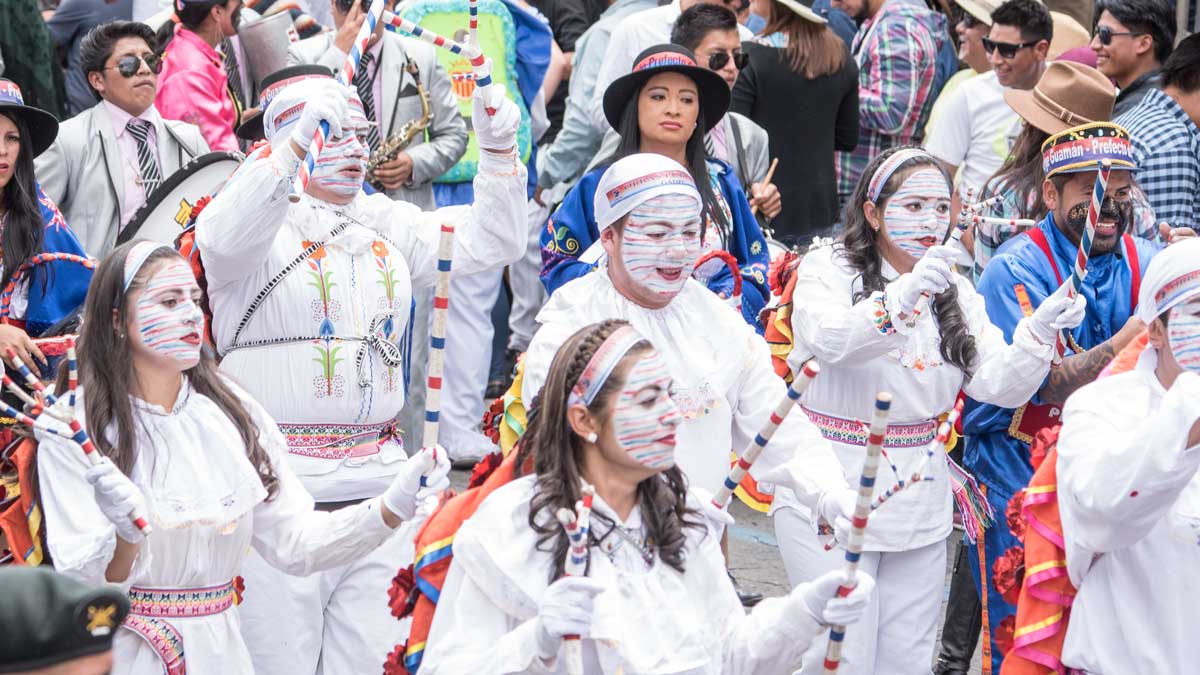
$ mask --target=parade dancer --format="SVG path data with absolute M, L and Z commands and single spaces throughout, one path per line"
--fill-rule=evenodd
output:
M 114 673 L 152 675 L 163 673 L 254 673 L 234 609 L 235 577 L 251 547 L 274 566 L 300 576 L 336 567 L 367 555 L 417 512 L 423 480 L 433 491 L 447 485 L 448 462 L 427 449 L 405 464 L 374 498 L 327 513 L 319 511 L 286 460 L 287 442 L 267 411 L 217 369 L 211 354 L 200 352 L 204 318 L 198 305 L 200 290 L 187 263 L 170 247 L 141 240 L 118 248 L 100 265 L 90 291 L 79 346 L 80 389 L 48 409 L 40 420 L 68 437 L 38 432 L 38 475 L 50 556 L 57 570 L 93 583 L 113 582 L 129 593 L 131 613 L 114 640 Z M 84 422 L 104 460 L 92 467 L 57 417 L 71 414 Z M 130 521 L 129 513 L 145 513 L 154 531 L 147 537 Z M 65 368 L 57 390 L 67 391 L 69 384 Z
M 519 114 L 511 102 L 495 102 L 496 115 L 486 114 L 480 92 L 474 97 L 476 134 L 483 149 L 473 205 L 423 212 L 413 205 L 362 192 L 366 122 L 356 96 L 327 77 L 312 76 L 283 88 L 268 104 L 263 123 L 270 147 L 253 154 L 198 217 L 195 239 L 206 269 L 216 345 L 223 357 L 222 369 L 243 384 L 278 419 L 288 443 L 288 461 L 323 510 L 376 495 L 403 468 L 406 454 L 394 421 L 406 398 L 401 341 L 409 318 L 413 288 L 432 287 L 437 275 L 437 248 L 442 224 L 454 225 L 453 272 L 469 274 L 501 266 L 519 257 L 525 243 L 525 171 L 513 150 Z M 396 567 L 412 560 L 411 531 L 404 531 L 374 553 L 323 574 L 300 579 L 279 574 L 253 555 L 246 564 L 247 601 L 240 609 L 258 673 L 363 673 L 376 671 L 393 645 L 404 640 L 404 628 L 390 617 L 385 596 Z M 330 123 L 330 135 L 313 168 L 306 192 L 292 205 L 288 197 L 308 143 L 322 120 Z
M 946 540 L 952 528 L 952 494 L 948 464 L 937 441 L 938 416 L 954 407 L 960 388 L 976 398 L 1010 405 L 1027 399 L 1048 371 L 1058 328 L 1076 326 L 1083 316 L 1083 302 L 1059 295 L 1018 327 L 1011 347 L 987 318 L 982 297 L 951 266 L 958 249 L 944 244 L 950 228 L 951 184 L 935 158 L 919 149 L 909 147 L 885 152 L 871 162 L 845 211 L 846 233 L 835 244 L 810 250 L 798 269 L 791 325 L 796 342 L 788 363 L 794 371 L 814 357 L 822 369 L 802 401 L 806 414 L 833 446 L 848 481 L 860 476 L 876 391 L 893 393 L 876 494 L 881 496 L 897 477 L 911 481 L 911 473 L 920 466 L 923 479 L 897 490 L 871 513 L 859 567 L 877 578 L 875 599 L 860 624 L 846 634 L 839 672 L 882 675 L 929 672 L 945 576 Z M 791 584 L 843 566 L 843 552 L 829 549 L 817 534 L 819 525 L 839 525 L 825 514 L 853 510 L 855 490 L 845 489 L 823 496 L 815 511 L 786 489 L 777 491 L 773 508 L 777 537 Z M 804 672 L 820 672 L 825 649 L 822 643 L 805 653 Z M 913 312 L 925 293 L 931 298 L 926 312 Z M 829 500 L 845 504 L 832 509 Z
M 1070 673 L 1189 672 L 1200 658 L 1200 649 L 1189 621 L 1200 601 L 1200 594 L 1191 579 L 1200 562 L 1200 451 L 1200 261 L 1200 241 L 1186 241 L 1161 252 L 1150 264 L 1140 290 L 1136 316 L 1148 327 L 1149 344 L 1132 371 L 1103 378 L 1081 388 L 1066 401 L 1057 448 L 1058 503 L 1066 546 L 1066 564 L 1071 584 L 1077 588 L 1062 654 L 1062 664 Z
M 581 636 L 583 673 L 596 675 L 621 672 L 706 675 L 779 674 L 795 669 L 802 650 L 830 624 L 857 621 L 873 586 L 868 575 L 859 573 L 858 587 L 844 598 L 835 593 L 845 578 L 841 571 L 825 574 L 781 597 L 765 600 L 747 616 L 726 574 L 718 540 L 732 518 L 710 504 L 711 494 L 692 491 L 674 459 L 684 443 L 684 414 L 672 399 L 672 374 L 666 356 L 623 321 L 606 321 L 582 327 L 566 338 L 550 363 L 537 408 L 515 459 L 519 477 L 494 491 L 457 532 L 451 564 L 432 625 L 421 674 L 569 672 L 563 637 Z M 562 508 L 573 514 L 587 484 L 595 487 L 584 551 L 577 551 L 555 515 Z M 585 576 L 566 575 L 569 554 L 588 559 Z

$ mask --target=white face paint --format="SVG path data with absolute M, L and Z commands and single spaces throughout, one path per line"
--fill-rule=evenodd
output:
M 365 173 L 368 152 L 364 141 L 367 121 L 361 110 L 361 105 L 351 100 L 350 129 L 345 129 L 342 137 L 330 137 L 316 161 L 311 178 L 313 183 L 333 193 L 345 196 L 354 196 L 361 188 Z
M 629 215 L 624 227 L 621 251 L 622 261 L 632 281 L 653 293 L 669 299 L 678 294 L 692 273 L 700 252 L 700 227 L 699 206 L 695 199 L 685 195 L 668 194 L 655 197 L 638 206 Z
M 926 166 L 911 173 L 888 201 L 883 215 L 888 237 L 898 247 L 916 258 L 921 258 L 928 248 L 942 242 L 950 226 L 950 198 L 949 187 L 942 173 L 935 168 Z
M 1172 353 L 1181 367 L 1189 371 L 1200 373 L 1200 300 L 1194 300 L 1171 309 L 1168 316 L 1168 343 Z
M 134 321 L 136 328 L 136 345 L 156 355 L 165 357 L 179 366 L 180 370 L 187 370 L 199 362 L 204 319 L 199 303 L 201 291 L 189 267 L 181 260 L 169 260 L 151 275 L 134 305 Z
M 652 470 L 665 470 L 674 466 L 675 430 L 682 421 L 681 413 L 670 395 L 672 380 L 664 360 L 656 351 L 650 351 L 632 366 L 614 406 L 612 423 L 618 446 L 636 462 Z

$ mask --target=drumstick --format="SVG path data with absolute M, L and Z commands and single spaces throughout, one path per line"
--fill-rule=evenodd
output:
M 345 60 L 342 70 L 337 76 L 338 83 L 344 86 L 350 86 L 364 53 L 384 10 L 384 0 L 372 0 L 368 13 Z M 309 181 L 317 159 L 329 137 L 330 129 L 328 121 L 322 120 L 307 148 L 304 159 L 301 163 L 289 199 L 293 203 L 298 202 Z
M 767 422 L 731 469 L 723 484 L 712 499 L 712 504 L 719 509 L 725 508 L 736 488 L 767 445 L 782 422 L 799 401 L 802 395 L 820 371 L 816 360 L 810 360 L 804 364 L 784 396 L 770 416 Z
M 465 45 L 454 40 L 446 38 L 397 15 L 390 11 L 384 11 L 382 19 L 384 23 L 424 41 L 447 50 L 455 54 L 460 54 L 467 58 L 474 72 L 475 86 L 481 90 L 487 114 L 492 117 L 497 109 L 492 105 L 490 68 L 481 49 L 475 44 Z M 468 40 L 474 42 L 473 28 Z
M 1085 228 L 1082 235 L 1073 270 L 1069 281 L 1070 285 L 1067 290 L 1067 298 L 1073 298 L 1082 290 L 1082 282 L 1085 276 L 1096 227 L 1105 195 L 1112 166 L 1110 159 L 1100 160 Z M 1052 357 L 1052 363 L 1057 366 L 1063 359 L 1066 344 L 1065 331 L 1061 331 L 1056 341 L 1056 347 Z
M 769 184 L 772 182 L 773 176 L 779 162 L 778 158 L 774 158 L 770 165 L 767 173 L 763 181 L 763 184 Z M 751 205 L 751 215 L 756 217 L 758 210 L 758 203 Z
M 426 408 L 423 435 L 423 448 L 434 448 L 435 458 L 439 431 L 440 409 L 440 400 L 444 363 L 446 331 L 449 298 L 454 236 L 454 225 L 442 224 L 439 242 L 437 266 L 438 273 L 434 292 L 428 364 Z M 423 476 L 420 483 L 425 486 L 425 480 Z
M 861 557 L 865 529 L 867 524 L 877 471 L 887 425 L 887 420 L 892 398 L 891 393 L 881 392 L 877 395 L 870 431 L 853 519 L 845 554 L 846 582 L 837 589 L 837 597 L 847 597 L 857 585 L 856 576 L 858 564 Z M 838 670 L 842 645 L 846 629 L 845 625 L 835 625 L 830 628 L 829 641 L 824 662 L 824 673 L 830 675 Z
M 586 576 L 589 552 L 587 543 L 590 527 L 590 515 L 595 490 L 593 486 L 585 484 L 582 489 L 582 499 L 577 503 L 575 514 L 566 508 L 560 508 L 556 513 L 556 517 L 567 533 L 570 545 L 564 565 L 564 575 L 569 576 Z M 582 646 L 578 635 L 564 636 L 565 665 L 568 675 L 583 675 Z

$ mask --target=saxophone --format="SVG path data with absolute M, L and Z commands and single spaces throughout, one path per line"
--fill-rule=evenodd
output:
M 375 176 L 375 169 L 379 166 L 394 160 L 412 141 L 415 137 L 427 128 L 432 120 L 431 104 L 429 95 L 420 78 L 417 65 L 409 59 L 405 70 L 415 79 L 418 95 L 421 103 L 422 115 L 403 124 L 396 132 L 379 145 L 377 149 L 371 153 L 367 164 L 366 179 L 372 186 L 381 191 L 385 189 Z

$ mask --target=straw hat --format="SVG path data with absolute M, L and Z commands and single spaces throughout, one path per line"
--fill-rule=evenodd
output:
M 1080 125 L 1110 120 L 1116 96 L 1116 90 L 1109 80 L 1097 70 L 1080 63 L 1057 61 L 1049 64 L 1033 90 L 1005 89 L 1004 94 L 1005 102 L 1027 122 L 1048 134 L 1055 134 Z
M 1050 14 L 1053 21 L 1053 38 L 1050 44 L 1047 57 L 1048 60 L 1055 60 L 1063 53 L 1072 49 L 1088 46 L 1091 40 L 1091 35 L 1085 27 L 1069 15 L 1051 10 Z
M 993 25 L 992 24 L 991 14 L 1003 3 L 1003 0 L 956 0 L 956 3 L 977 20 L 989 26 Z
M 828 24 L 827 19 L 819 15 L 809 7 L 796 0 L 774 0 L 793 12 L 803 19 L 816 24 Z

